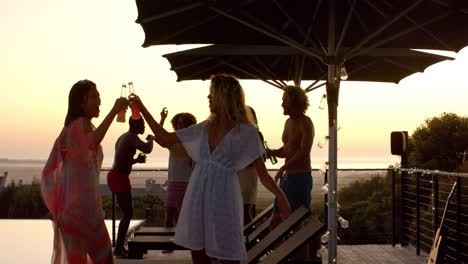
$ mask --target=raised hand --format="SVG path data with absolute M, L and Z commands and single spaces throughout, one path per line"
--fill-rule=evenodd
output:
M 135 95 L 133 95 L 133 96 L 129 98 L 129 102 L 133 104 L 134 104 L 141 109 L 141 108 L 143 105 L 143 104 L 139 96 Z
M 116 100 L 112 109 L 113 112 L 117 113 L 121 111 L 122 110 L 127 110 L 129 103 L 129 102 L 126 98 L 122 97 L 121 97 L 117 99 Z
M 162 120 L 167 118 L 168 114 L 168 110 L 167 107 L 164 107 L 160 113 L 161 118 Z
M 148 134 L 146 138 L 147 141 L 153 141 L 155 139 L 154 135 Z
M 281 195 L 277 197 L 278 204 L 280 211 L 280 215 L 283 220 L 287 218 L 288 218 L 292 211 L 289 203 L 285 195 Z

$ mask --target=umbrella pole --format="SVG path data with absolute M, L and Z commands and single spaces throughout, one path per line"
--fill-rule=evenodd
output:
M 338 83 L 331 81 L 328 82 L 327 89 L 327 97 L 329 100 L 328 107 L 329 105 L 329 156 L 328 160 L 329 164 L 327 181 L 329 186 L 328 199 L 328 218 L 327 220 L 329 236 L 328 249 L 328 263 L 333 264 L 337 263 L 337 108 L 339 80 Z M 336 65 L 329 65 L 329 72 L 330 76 L 335 76 L 336 70 Z
M 329 159 L 328 182 L 329 186 L 328 199 L 328 218 L 327 220 L 329 236 L 328 247 L 328 263 L 333 264 L 337 263 L 337 115 L 338 97 L 340 80 L 337 77 L 337 64 L 336 60 L 328 61 L 328 78 L 327 93 L 329 116 Z M 328 55 L 332 58 L 336 58 L 336 41 L 335 37 L 336 33 L 335 14 L 335 10 L 336 4 L 335 0 L 331 0 L 327 2 L 329 6 L 328 43 Z

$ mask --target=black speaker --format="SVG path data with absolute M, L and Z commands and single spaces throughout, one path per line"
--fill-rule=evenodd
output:
M 408 138 L 408 134 L 407 131 L 393 131 L 395 132 L 391 132 L 391 154 L 394 155 L 402 155 L 406 153 L 407 149 Z

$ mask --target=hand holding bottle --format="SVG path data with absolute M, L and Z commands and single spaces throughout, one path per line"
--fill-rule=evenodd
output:
M 119 110 L 117 116 L 116 121 L 119 122 L 125 122 L 125 115 L 126 109 L 124 110 Z M 126 84 L 122 84 L 121 91 L 121 98 L 126 98 L 126 92 L 127 88 Z
M 113 112 L 118 113 L 123 112 L 125 115 L 125 112 L 128 106 L 129 102 L 126 98 L 122 97 L 121 97 L 117 99 L 116 100 L 112 109 Z M 125 116 L 124 114 L 124 118 L 125 120 Z
M 141 151 L 137 157 L 136 162 L 137 163 L 146 163 L 146 154 L 142 152 Z
M 267 141 L 264 141 L 266 152 L 266 157 L 270 159 L 270 160 L 273 165 L 277 163 L 278 162 L 276 156 L 274 154 L 272 149 L 270 149 L 268 144 Z

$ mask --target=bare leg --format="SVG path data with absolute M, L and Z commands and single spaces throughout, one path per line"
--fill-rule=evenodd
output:
M 245 204 L 243 205 L 244 209 L 244 225 L 248 224 L 254 218 L 255 214 L 255 204 Z
M 281 218 L 280 214 L 274 213 L 271 218 L 270 221 L 269 225 L 269 229 L 272 230 L 282 222 L 282 218 Z
M 174 222 L 176 212 L 176 208 L 166 207 L 165 209 L 165 213 L 164 226 L 167 227 L 173 227 L 175 222 L 175 220 Z
M 133 216 L 132 196 L 131 192 L 117 192 L 116 195 L 119 206 L 121 209 L 123 214 L 121 220 L 119 224 L 116 244 L 115 247 L 115 251 L 121 254 L 124 250 L 125 239 L 126 237 L 130 222 Z
M 197 251 L 191 250 L 192 260 L 193 264 L 207 264 L 211 263 L 211 258 L 207 256 L 205 250 L 201 250 Z

